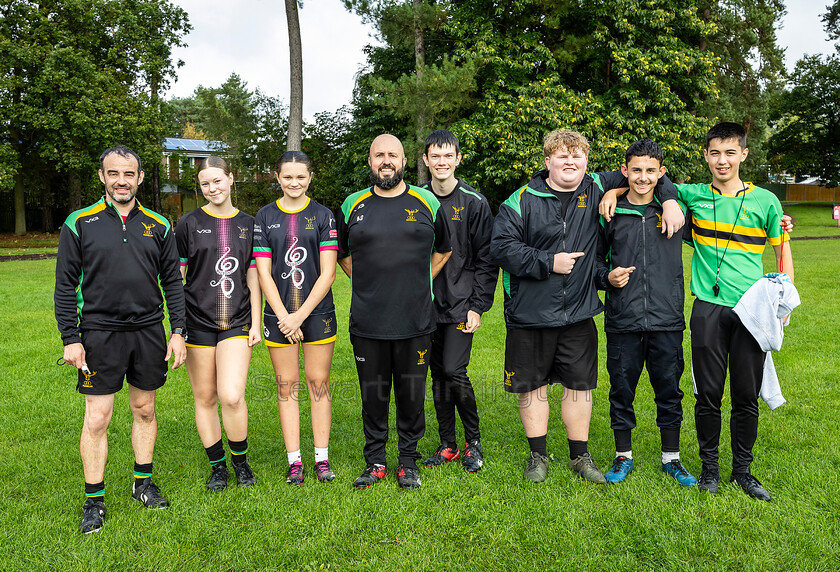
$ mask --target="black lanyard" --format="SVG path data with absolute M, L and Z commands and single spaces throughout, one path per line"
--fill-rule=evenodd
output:
M 746 195 L 746 191 L 749 186 L 745 184 L 744 188 L 738 192 L 742 193 L 742 198 L 726 244 L 722 255 L 718 258 L 719 254 L 718 249 L 718 233 L 716 215 L 716 210 L 715 191 L 722 195 L 722 193 L 715 187 L 711 185 L 713 190 L 712 195 L 715 239 L 716 262 L 717 264 L 715 282 L 712 289 L 715 297 L 718 297 L 720 292 L 719 280 L 720 270 L 731 240 L 734 229 L 737 224 L 738 214 L 741 213 Z

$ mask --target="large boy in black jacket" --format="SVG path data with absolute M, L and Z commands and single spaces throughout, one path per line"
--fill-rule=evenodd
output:
M 448 130 L 435 130 L 425 140 L 424 160 L 430 171 L 431 181 L 425 185 L 440 202 L 450 234 L 452 256 L 434 280 L 433 289 L 437 328 L 432 337 L 430 364 L 434 402 L 439 427 L 440 445 L 435 453 L 424 461 L 424 466 L 437 466 L 457 459 L 460 455 L 455 432 L 455 413 L 456 407 L 464 426 L 465 443 L 461 465 L 469 472 L 477 472 L 483 466 L 483 454 L 480 441 L 479 422 L 475 394 L 467 374 L 473 336 L 481 324 L 481 315 L 491 308 L 499 269 L 488 259 L 493 220 L 491 209 L 485 197 L 455 176 L 455 170 L 461 159 L 458 138 Z
M 662 206 L 653 194 L 654 187 L 665 172 L 663 151 L 655 142 L 646 139 L 633 143 L 627 150 L 622 172 L 628 178 L 629 190 L 617 203 L 614 217 L 608 222 L 603 219 L 595 279 L 599 288 L 607 291 L 604 329 L 607 337 L 607 365 L 611 386 L 609 395 L 611 424 L 615 437 L 616 455 L 611 469 L 605 473 L 606 481 L 614 483 L 622 482 L 634 468 L 631 443 L 631 431 L 636 425 L 633 403 L 642 368 L 646 366 L 653 387 L 662 442 L 662 470 L 687 487 L 698 482 L 680 463 L 679 446 L 683 393 L 678 385 L 684 368 L 682 342 L 684 327 L 684 287 L 681 240 L 667 240 L 661 233 Z M 684 229 L 679 229 L 675 238 L 680 239 Z

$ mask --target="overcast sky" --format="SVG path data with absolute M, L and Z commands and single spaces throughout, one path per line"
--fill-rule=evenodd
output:
M 189 47 L 175 49 L 173 57 L 183 60 L 185 65 L 178 70 L 178 81 L 170 88 L 169 96 L 184 97 L 191 95 L 197 86 L 218 87 L 234 72 L 239 74 L 252 90 L 257 88 L 271 96 L 279 96 L 287 103 L 289 98 L 288 38 L 284 4 L 278 0 L 172 0 L 188 13 L 193 30 L 186 38 Z M 308 118 L 319 111 L 333 111 L 350 102 L 356 75 L 364 63 L 364 45 L 376 42 L 369 34 L 370 29 L 360 18 L 344 9 L 342 0 L 304 0 L 304 6 L 300 13 L 304 76 L 304 115 Z M 786 64 L 789 70 L 803 54 L 830 53 L 835 49 L 825 34 L 820 18 L 830 0 L 787 0 L 788 13 L 780 24 L 778 34 L 779 45 L 786 47 Z

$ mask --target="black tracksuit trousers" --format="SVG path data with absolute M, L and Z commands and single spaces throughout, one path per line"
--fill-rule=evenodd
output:
M 469 363 L 473 337 L 472 333 L 465 333 L 454 323 L 447 324 L 439 323 L 436 331 L 432 335 L 432 344 L 430 365 L 432 380 L 432 389 L 441 442 L 457 448 L 455 414 L 456 408 L 463 424 L 466 441 L 480 439 L 479 422 L 475 393 L 467 374 L 467 367 Z

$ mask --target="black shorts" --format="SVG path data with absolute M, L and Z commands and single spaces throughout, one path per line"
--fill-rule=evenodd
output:
M 598 341 L 597 330 L 593 318 L 591 318 L 565 326 L 544 328 L 508 328 L 505 344 L 505 390 L 512 393 L 526 393 L 548 384 L 559 383 L 570 390 L 590 390 L 596 387 L 598 370 L 597 363 Z
M 195 348 L 203 348 L 214 347 L 220 342 L 229 339 L 242 338 L 247 340 L 249 336 L 250 324 L 221 331 L 215 332 L 194 329 L 189 327 L 187 329 L 187 335 L 185 339 L 186 347 Z
M 124 380 L 136 388 L 149 391 L 157 389 L 164 385 L 168 371 L 168 363 L 164 361 L 167 345 L 163 324 L 159 323 L 136 331 L 117 331 L 91 330 L 82 332 L 82 342 L 85 349 L 86 361 L 90 374 L 86 374 L 79 369 L 77 389 L 81 394 L 104 395 L 117 393 L 122 387 Z
M 311 315 L 302 323 L 301 328 L 303 335 L 303 343 L 316 345 L 336 342 L 336 317 L 334 311 L 327 314 Z M 281 332 L 277 324 L 278 318 L 273 314 L 266 312 L 264 316 L 264 342 L 267 347 L 285 347 L 293 345 Z

